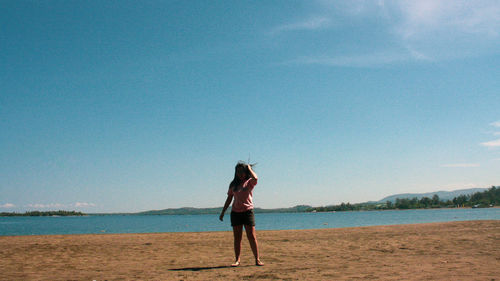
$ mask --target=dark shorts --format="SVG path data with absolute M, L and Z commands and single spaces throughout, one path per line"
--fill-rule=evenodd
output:
M 231 212 L 231 226 L 235 226 L 246 225 L 255 226 L 255 219 L 253 210 L 249 210 L 245 212 Z

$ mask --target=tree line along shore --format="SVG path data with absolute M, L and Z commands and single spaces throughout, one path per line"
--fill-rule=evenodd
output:
M 58 210 L 59 211 L 30 211 L 22 213 L 10 212 L 4 212 L 0 213 L 0 216 L 6 217 L 7 216 L 83 216 L 87 215 L 83 213 L 82 212 Z
M 255 208 L 255 213 L 286 213 L 309 212 L 360 211 L 383 210 L 429 209 L 432 208 L 460 208 L 464 207 L 477 208 L 485 208 L 489 207 L 500 206 L 500 186 L 494 186 L 482 192 L 477 192 L 470 195 L 461 195 L 449 200 L 441 200 L 437 194 L 431 197 L 413 198 L 398 198 L 394 201 L 358 203 L 357 204 L 343 203 L 336 205 L 314 207 L 307 205 L 300 205 L 289 208 L 267 209 Z M 12 213 L 4 212 L 0 213 L 0 216 L 73 216 L 98 215 L 187 215 L 210 214 L 217 214 L 221 212 L 221 207 L 215 208 L 184 208 L 157 210 L 135 213 L 87 214 L 75 211 L 31 211 L 22 213 L 10 212 Z
M 431 198 L 427 197 L 423 197 L 419 199 L 417 197 L 409 198 L 397 198 L 394 202 L 390 201 L 387 201 L 383 203 L 361 203 L 357 204 L 343 203 L 339 205 L 320 207 L 312 207 L 306 211 L 313 212 L 346 211 L 386 210 L 424 209 L 437 208 L 461 208 L 465 207 L 476 208 L 485 208 L 489 207 L 500 206 L 500 186 L 497 187 L 494 186 L 482 192 L 477 192 L 470 195 L 461 195 L 449 200 L 441 200 L 438 195 L 433 195 Z

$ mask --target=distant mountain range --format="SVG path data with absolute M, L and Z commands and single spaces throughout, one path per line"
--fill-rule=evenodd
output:
M 477 192 L 483 192 L 489 189 L 487 188 L 472 188 L 470 189 L 464 189 L 452 191 L 441 191 L 425 193 L 405 193 L 388 196 L 378 201 L 373 201 L 362 203 L 367 205 L 385 203 L 388 201 L 395 202 L 397 198 L 402 199 L 407 198 L 409 199 L 416 198 L 420 199 L 424 197 L 432 198 L 436 193 L 442 201 L 450 200 L 461 195 L 470 195 Z M 121 213 L 121 215 L 188 215 L 211 214 L 220 214 L 223 207 L 205 208 L 182 207 L 184 208 L 172 208 L 160 210 L 154 210 L 136 213 Z M 259 208 L 255 208 L 255 213 L 288 213 L 307 212 L 313 210 L 313 207 L 308 205 L 299 205 L 294 207 L 286 208 L 267 209 Z M 229 208 L 225 214 L 229 214 L 232 208 Z M 93 215 L 112 215 L 110 214 L 90 214 Z M 116 213 L 112 214 L 116 216 Z
M 400 199 L 405 199 L 405 198 L 409 199 L 416 198 L 420 199 L 424 197 L 432 198 L 434 195 L 438 195 L 440 199 L 445 201 L 450 200 L 461 195 L 470 195 L 477 192 L 484 192 L 489 188 L 472 188 L 470 189 L 464 189 L 452 191 L 441 191 L 425 193 L 407 193 L 399 194 L 388 196 L 376 202 L 379 203 L 384 203 L 389 201 L 394 203 L 398 197 Z
M 172 208 L 160 210 L 154 210 L 137 213 L 132 214 L 134 215 L 188 215 L 211 214 L 220 214 L 222 210 L 222 207 L 208 208 L 199 208 L 186 207 L 182 208 Z M 254 209 L 255 213 L 287 213 L 304 212 L 313 207 L 306 205 L 293 206 L 295 207 L 285 208 L 268 209 L 256 208 Z M 231 211 L 230 207 L 226 212 L 228 215 Z

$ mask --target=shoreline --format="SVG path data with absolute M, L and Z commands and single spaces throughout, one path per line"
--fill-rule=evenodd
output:
M 10 215 L 0 215 L 0 218 L 7 217 L 79 217 L 102 216 L 179 216 L 214 215 L 218 215 L 219 213 L 197 213 L 161 214 L 142 214 L 141 212 L 137 213 L 84 213 L 81 215 L 25 215 L 21 213 L 17 213 L 13 212 L 9 213 L 7 212 L 3 212 Z M 382 209 L 360 210 L 329 211 L 303 211 L 299 212 L 287 211 L 283 212 L 267 211 L 256 211 L 255 214 L 267 214 L 310 213 L 327 213 L 350 212 L 365 212 L 388 211 L 398 211 L 421 210 L 449 210 L 476 209 L 495 209 L 500 208 L 500 206 L 492 206 L 490 207 L 450 207 L 430 208 L 396 209 Z
M 177 232 L 173 231 L 168 232 L 141 232 L 119 233 L 108 232 L 92 233 L 83 233 L 61 234 L 37 234 L 15 235 L 0 235 L 0 238 L 31 237 L 49 237 L 81 236 L 118 235 L 159 235 L 163 234 L 167 235 L 198 234 L 230 233 L 233 233 L 229 226 L 227 230 L 205 231 L 181 231 Z M 484 219 L 477 220 L 461 220 L 455 221 L 433 222 L 412 223 L 394 224 L 372 225 L 360 226 L 333 227 L 298 229 L 271 229 L 273 230 L 255 228 L 258 233 L 265 232 L 299 231 L 318 231 L 329 230 L 358 229 L 365 228 L 386 227 L 409 226 L 415 226 L 433 224 L 459 223 L 476 222 L 487 222 L 496 221 L 500 222 L 500 220 Z
M 351 227 L 330 229 L 300 230 L 257 230 L 262 260 L 267 264 L 263 267 L 255 267 L 249 245 L 245 237 L 242 246 L 242 265 L 237 268 L 228 267 L 233 260 L 233 239 L 231 231 L 176 233 L 108 234 L 39 235 L 33 236 L 0 236 L 0 280 L 176 280 L 234 280 L 238 279 L 281 280 L 344 280 L 357 279 L 410 280 L 498 280 L 500 273 L 500 220 L 481 220 L 453 222 L 409 224 L 403 225 Z
M 60 235 L 102 234 L 129 234 L 152 233 L 191 233 L 221 231 L 228 231 L 232 229 L 227 222 L 222 223 L 213 215 L 144 216 L 120 216 L 103 217 L 99 216 L 69 217 L 43 217 L 39 218 L 21 217 L 0 218 L 0 237 L 13 236 Z M 354 211 L 309 213 L 255 214 L 260 216 L 257 227 L 257 231 L 270 230 L 330 229 L 354 227 L 415 224 L 439 222 L 484 220 L 500 220 L 499 208 L 477 209 L 468 208 L 462 209 L 441 209 L 389 210 L 382 211 Z

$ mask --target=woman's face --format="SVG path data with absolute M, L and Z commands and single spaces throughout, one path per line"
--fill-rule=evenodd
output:
M 239 179 L 241 180 L 245 180 L 247 176 L 246 169 L 243 167 L 238 167 L 236 170 L 236 174 Z

